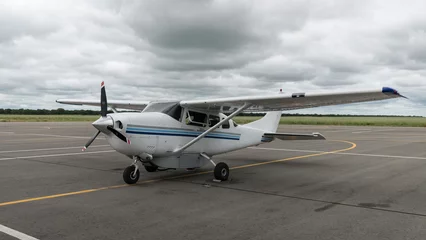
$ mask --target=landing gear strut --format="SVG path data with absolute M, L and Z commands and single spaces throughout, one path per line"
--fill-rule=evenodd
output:
M 138 180 L 140 176 L 139 168 L 138 165 L 138 161 L 140 161 L 141 160 L 137 157 L 134 157 L 134 161 L 133 164 L 125 168 L 124 172 L 123 173 L 123 180 L 128 184 L 135 184 Z

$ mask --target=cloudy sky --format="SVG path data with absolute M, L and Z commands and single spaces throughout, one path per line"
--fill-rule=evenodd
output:
M 155 100 L 160 99 L 193 99 L 228 96 L 272 94 L 282 88 L 284 92 L 320 92 L 339 89 L 343 90 L 374 89 L 384 86 L 394 87 L 409 98 L 376 103 L 312 109 L 298 112 L 416 115 L 426 115 L 426 1 L 366 0 L 351 1 L 347 0 L 313 0 L 205 1 L 199 0 L 185 1 L 139 0 L 69 1 L 8 0 L 0 2 L 0 108 L 76 108 L 55 103 L 57 98 L 71 98 L 98 99 L 100 82 L 105 80 L 109 99 Z

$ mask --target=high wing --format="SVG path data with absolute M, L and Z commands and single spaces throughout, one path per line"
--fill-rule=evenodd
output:
M 242 111 L 247 112 L 281 111 L 308 108 L 333 105 L 346 104 L 382 100 L 393 98 L 404 97 L 398 93 L 395 89 L 385 87 L 380 90 L 364 91 L 311 94 L 300 93 L 286 94 L 279 94 L 267 96 L 238 97 L 203 100 L 180 101 L 180 105 L 194 110 L 229 113 L 232 112 L 245 105 L 245 104 L 249 106 Z
M 385 87 L 380 90 L 348 92 L 328 93 L 307 94 L 303 93 L 283 94 L 278 94 L 267 96 L 259 96 L 237 97 L 201 100 L 180 101 L 180 105 L 194 110 L 216 112 L 230 113 L 242 107 L 244 112 L 254 112 L 277 111 L 281 111 L 316 107 L 334 105 L 373 101 L 402 97 L 395 89 Z M 142 111 L 151 101 L 132 101 L 108 100 L 108 107 Z M 99 100 L 59 99 L 55 101 L 62 104 L 81 105 L 100 106 Z
M 126 101 L 112 100 L 108 100 L 107 105 L 112 108 L 128 109 L 133 110 L 139 110 L 141 111 L 151 102 L 147 101 Z M 75 105 L 82 105 L 99 106 L 101 105 L 99 100 L 87 100 L 67 99 L 60 99 L 56 100 L 57 103 Z

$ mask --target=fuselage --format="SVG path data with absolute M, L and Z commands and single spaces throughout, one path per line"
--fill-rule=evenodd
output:
M 107 140 L 112 147 L 119 152 L 128 156 L 140 155 L 146 153 L 158 158 L 174 155 L 174 151 L 187 143 L 205 131 L 209 128 L 208 124 L 205 126 L 195 126 L 187 123 L 183 120 L 179 121 L 166 114 L 159 112 L 144 112 L 140 113 L 117 113 L 107 115 L 114 120 L 114 128 L 130 139 L 131 144 L 127 144 L 112 135 L 107 135 Z M 215 130 L 193 145 L 186 149 L 180 154 L 194 154 L 205 153 L 211 156 L 240 149 L 250 146 L 262 143 L 262 137 L 264 133 L 262 130 L 247 127 L 243 125 L 237 126 L 231 119 L 226 128 L 221 127 Z

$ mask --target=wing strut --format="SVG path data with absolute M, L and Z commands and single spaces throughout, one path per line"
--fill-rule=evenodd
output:
M 181 152 L 195 143 L 206 136 L 209 133 L 213 131 L 219 127 L 224 123 L 243 111 L 247 108 L 251 106 L 251 104 L 246 102 L 246 103 L 231 114 L 204 132 L 200 135 L 195 138 L 180 148 L 176 149 L 173 153 L 179 153 Z

